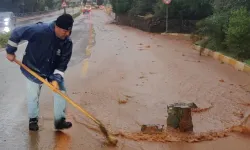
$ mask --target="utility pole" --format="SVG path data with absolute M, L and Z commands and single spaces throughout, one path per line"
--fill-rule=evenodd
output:
M 165 32 L 168 33 L 168 7 L 170 6 L 166 5 L 166 27 Z
M 60 6 L 62 6 L 64 10 L 64 14 L 66 14 L 66 9 L 67 5 L 65 0 L 62 0 L 62 5 Z
M 166 26 L 165 33 L 168 33 L 168 23 L 169 9 L 169 4 L 170 4 L 172 0 L 163 0 L 163 3 L 167 4 L 166 5 Z

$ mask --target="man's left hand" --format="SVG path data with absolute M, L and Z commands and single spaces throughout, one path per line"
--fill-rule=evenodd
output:
M 51 84 L 56 88 L 59 89 L 59 82 L 60 84 L 63 80 L 63 77 L 59 74 L 52 74 L 51 76 L 50 74 L 48 81 L 52 83 Z
M 53 86 L 54 87 L 57 89 L 59 89 L 59 85 L 57 81 L 52 81 L 51 83 Z

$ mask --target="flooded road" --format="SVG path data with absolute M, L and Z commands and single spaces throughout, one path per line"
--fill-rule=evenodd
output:
M 6 61 L 4 53 L 0 52 L 0 85 L 5 85 L 0 87 L 1 126 L 0 145 L 5 149 L 67 149 L 79 150 L 83 149 L 98 150 L 224 150 L 248 150 L 250 146 L 250 140 L 248 135 L 230 133 L 226 136 L 222 135 L 217 136 L 210 134 L 211 131 L 220 132 L 243 121 L 241 117 L 233 114 L 240 112 L 244 113 L 248 111 L 249 107 L 241 104 L 249 101 L 250 80 L 248 74 L 236 71 L 231 67 L 220 63 L 208 57 L 200 57 L 198 52 L 192 50 L 190 42 L 181 38 L 146 33 L 132 28 L 113 25 L 108 23 L 111 19 L 102 10 L 94 10 L 91 17 L 82 16 L 77 19 L 72 36 L 74 45 L 73 57 L 65 77 L 68 96 L 101 121 L 110 131 L 118 136 L 119 141 L 117 147 L 109 147 L 104 144 L 105 140 L 102 135 L 85 126 L 98 129 L 94 123 L 68 103 L 67 118 L 74 124 L 71 129 L 60 132 L 56 132 L 53 128 L 53 101 L 52 92 L 44 86 L 41 94 L 40 105 L 40 132 L 29 132 L 25 94 L 25 86 L 24 79 L 17 66 Z M 194 134 L 190 138 L 196 137 L 196 142 L 178 138 L 180 133 L 166 134 L 165 136 L 143 135 L 140 132 L 142 124 L 160 124 L 166 126 L 167 106 L 175 102 L 193 102 L 202 108 L 212 107 L 206 111 L 193 113 Z M 89 47 L 89 56 L 84 55 L 86 46 L 91 43 L 93 45 Z M 19 58 L 22 54 L 24 45 L 20 45 Z M 89 42 L 89 38 L 94 38 L 95 42 Z M 92 23 L 94 30 L 90 30 Z M 201 132 L 205 135 L 198 136 Z M 126 101 L 124 104 L 119 101 Z

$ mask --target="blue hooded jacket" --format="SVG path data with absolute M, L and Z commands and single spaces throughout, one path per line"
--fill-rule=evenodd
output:
M 69 37 L 63 40 L 56 37 L 54 28 L 56 23 L 54 22 L 47 24 L 43 23 L 39 23 L 21 27 L 18 27 L 13 30 L 7 44 L 6 51 L 9 54 L 14 54 L 17 49 L 18 43 L 23 40 L 27 40 L 28 42 L 23 58 L 22 63 L 28 67 L 39 75 L 44 78 L 48 78 L 52 74 L 59 74 L 63 77 L 66 70 L 72 54 L 72 50 L 73 44 Z M 27 78 L 36 83 L 41 84 L 42 82 L 40 81 L 21 67 L 21 71 Z

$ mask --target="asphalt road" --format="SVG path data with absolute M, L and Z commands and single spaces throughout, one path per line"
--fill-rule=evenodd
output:
M 28 132 L 27 104 L 25 97 L 26 88 L 25 80 L 24 76 L 20 73 L 19 66 L 14 63 L 10 63 L 6 58 L 6 54 L 3 50 L 0 54 L 0 117 L 1 122 L 0 125 L 0 143 L 1 149 L 12 149 L 10 150 L 19 149 L 35 149 L 31 147 L 35 145 L 36 140 L 32 142 L 33 144 L 29 144 L 28 140 L 30 139 L 29 132 Z M 72 60 L 68 66 L 71 67 L 80 63 L 84 59 L 85 55 L 85 48 L 87 47 L 89 35 L 89 29 L 90 25 L 86 21 L 90 17 L 81 15 L 75 19 L 73 30 L 71 37 L 74 44 L 73 51 Z M 26 42 L 19 45 L 17 53 L 17 59 L 21 60 L 24 51 L 27 44 Z M 54 16 L 44 18 L 39 20 L 40 21 L 49 22 L 54 20 L 59 14 L 55 14 Z M 44 122 L 40 121 L 40 126 Z M 38 20 L 33 20 L 32 24 L 33 23 Z M 45 101 L 44 103 L 49 103 L 49 101 Z M 26 22 L 27 24 L 32 22 Z M 30 138 L 32 140 L 35 138 Z

